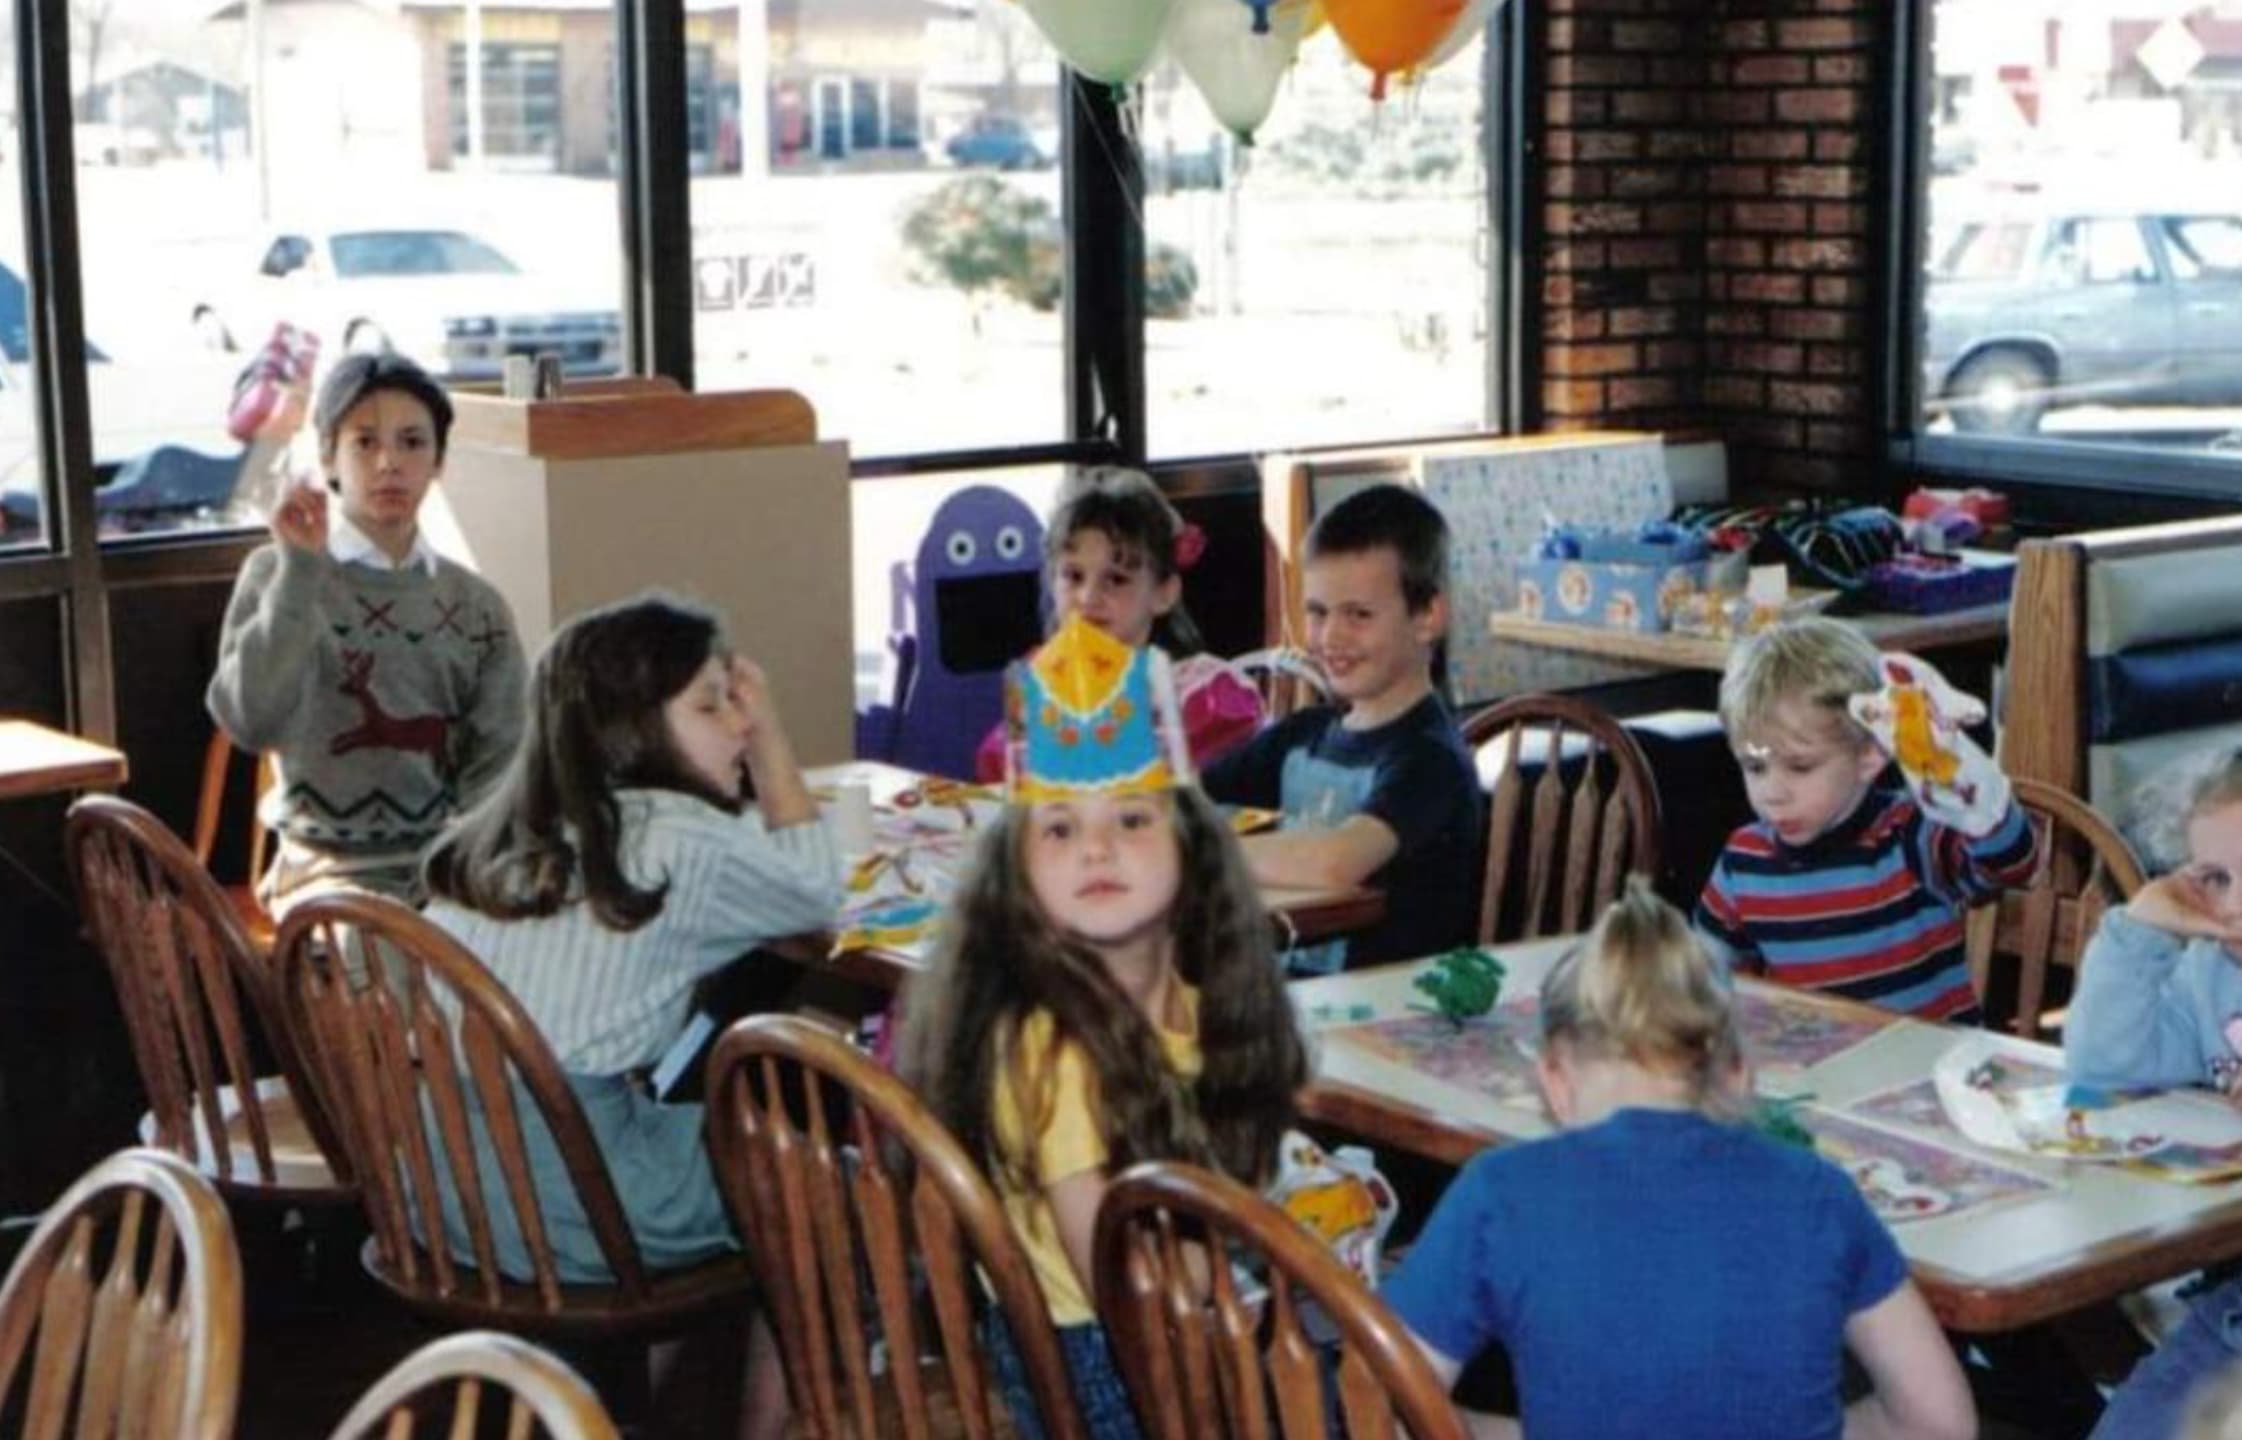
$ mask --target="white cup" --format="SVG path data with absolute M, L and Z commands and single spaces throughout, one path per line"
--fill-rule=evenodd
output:
M 537 373 L 535 359 L 527 355 L 507 355 L 502 364 L 502 394 L 507 399 L 526 400 L 536 398 Z
M 834 842 L 843 853 L 853 855 L 869 851 L 874 844 L 873 811 L 870 788 L 865 783 L 843 783 L 835 787 L 834 798 L 827 812 Z

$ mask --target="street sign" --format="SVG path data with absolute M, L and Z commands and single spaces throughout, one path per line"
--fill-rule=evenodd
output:
M 765 309 L 808 307 L 816 302 L 817 282 L 815 256 L 804 252 L 787 252 L 776 254 L 701 257 L 694 263 L 696 310 Z

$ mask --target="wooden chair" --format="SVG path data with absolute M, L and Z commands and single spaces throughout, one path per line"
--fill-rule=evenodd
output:
M 85 921 L 111 972 L 150 1109 L 138 1126 L 141 1141 L 178 1155 L 207 1175 L 228 1198 L 288 1204 L 346 1204 L 354 1198 L 350 1176 L 325 1115 L 307 1092 L 294 1049 L 279 1022 L 265 958 L 204 868 L 168 828 L 141 807 L 114 796 L 90 795 L 72 805 L 63 838 Z M 259 1054 L 269 1054 L 279 1073 L 258 1075 Z
M 1239 1183 L 1196 1167 L 1155 1161 L 1130 1168 L 1115 1181 L 1099 1209 L 1094 1250 L 1097 1304 L 1117 1363 L 1149 1440 L 1204 1440 L 1218 1436 L 1252 1440 L 1321 1440 L 1328 1434 L 1387 1438 L 1399 1427 L 1416 1440 L 1462 1440 L 1466 1429 L 1426 1358 L 1398 1319 L 1303 1226 Z M 1334 1324 L 1342 1341 L 1335 1386 L 1327 1388 L 1324 1366 L 1303 1325 L 1303 1307 L 1311 1301 Z M 1242 1293 L 1231 1264 L 1204 1264 L 1208 1254 L 1229 1255 L 1266 1274 L 1267 1299 L 1260 1302 Z
M 1579 932 L 1617 896 L 1628 872 L 1659 878 L 1661 804 L 1652 770 L 1639 744 L 1615 719 L 1591 703 L 1556 695 L 1531 694 L 1504 700 L 1471 716 L 1461 728 L 1465 745 L 1475 752 L 1500 736 L 1500 772 L 1493 785 L 1478 935 L 1481 943 Z M 1538 778 L 1528 778 L 1527 765 L 1538 765 Z
M 755 1257 L 781 1346 L 796 1411 L 815 1440 L 889 1434 L 928 1435 L 929 1400 L 937 1399 L 957 1417 L 954 1432 L 978 1439 L 1010 1432 L 995 1416 L 1004 1408 L 985 1375 L 975 1331 L 977 1266 L 1023 1357 L 1046 1433 L 1055 1440 L 1084 1437 L 1057 1341 L 1033 1272 L 990 1186 L 958 1143 L 902 1082 L 829 1030 L 795 1016 L 767 1015 L 738 1022 L 723 1035 L 710 1061 L 710 1134 L 726 1196 Z M 874 1340 L 883 1341 L 890 1366 L 876 1380 L 870 1358 Z M 940 1364 L 917 1363 L 937 1344 Z M 932 1324 L 919 1299 L 921 1276 Z
M 266 867 L 270 835 L 257 812 L 277 776 L 271 752 L 257 753 L 247 848 L 247 880 L 241 884 L 221 886 L 221 891 L 241 921 L 243 928 L 260 949 L 270 950 L 276 924 L 256 890 Z M 226 732 L 216 728 L 205 748 L 191 848 L 195 859 L 208 871 L 216 849 L 235 747 Z
M 1272 721 L 1284 718 L 1299 709 L 1329 701 L 1329 692 L 1313 661 L 1297 648 L 1282 644 L 1235 657 L 1231 663 L 1255 682 L 1260 692 L 1267 718 Z
M 470 1331 L 446 1336 L 418 1349 L 375 1383 L 334 1430 L 332 1440 L 361 1440 L 378 1432 L 386 1440 L 410 1440 L 416 1433 L 415 1418 L 429 1418 L 431 1392 L 447 1385 L 453 1394 L 449 1421 L 435 1424 L 428 1434 L 475 1436 L 478 1425 L 503 1420 L 508 1440 L 527 1440 L 536 1425 L 552 1440 L 619 1440 L 620 1432 L 589 1383 L 551 1353 L 509 1335 L 490 1331 Z M 490 1416 L 485 1415 L 485 1389 L 497 1392 L 489 1398 Z
M 2086 802 L 2049 784 L 2018 778 L 2012 784 L 2016 799 L 2038 834 L 2041 847 L 2040 865 L 2028 885 L 1973 907 L 1966 918 L 1966 949 L 1972 980 L 1982 1001 L 1987 996 L 1996 956 L 2014 959 L 2016 971 L 2016 1007 L 2009 1026 L 2020 1035 L 2037 1039 L 2046 1029 L 2043 1007 L 2049 966 L 2076 967 L 2106 908 L 2127 901 L 2144 883 L 2144 870 L 2123 836 Z
M 410 1308 L 448 1326 L 485 1326 L 558 1339 L 621 1343 L 684 1327 L 714 1309 L 741 1302 L 751 1283 L 746 1259 L 735 1255 L 664 1273 L 646 1267 L 583 1110 L 546 1041 L 509 991 L 448 935 L 412 909 L 377 895 L 337 892 L 307 899 L 290 908 L 275 947 L 285 1017 L 309 1078 L 349 1155 L 371 1231 L 362 1255 L 368 1274 Z M 549 1128 L 614 1284 L 564 1284 L 547 1236 L 548 1197 L 535 1188 L 521 1110 L 525 1100 Z M 492 1201 L 476 1156 L 471 1115 L 483 1115 L 504 1190 L 524 1242 L 532 1279 L 512 1281 L 499 1271 Z M 446 1243 L 438 1170 L 449 1180 L 476 1261 L 456 1261 Z
M 205 1179 L 178 1157 L 150 1149 L 130 1149 L 98 1163 L 52 1206 L 0 1284 L 0 1424 L 22 1440 L 107 1440 L 111 1437 L 165 1437 L 169 1440 L 228 1440 L 234 1430 L 243 1351 L 243 1297 L 240 1265 L 224 1204 Z

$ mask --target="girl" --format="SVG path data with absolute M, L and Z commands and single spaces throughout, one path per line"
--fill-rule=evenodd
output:
M 983 842 L 972 874 L 962 886 L 932 975 L 911 988 L 901 1068 L 990 1175 L 1031 1260 L 1059 1333 L 1083 1415 L 1093 1436 L 1132 1440 L 1139 1432 L 1092 1305 L 1091 1245 L 1097 1208 L 1113 1173 L 1142 1158 L 1177 1158 L 1215 1167 L 1253 1185 L 1268 1180 L 1307 1065 L 1257 898 L 1228 825 L 1194 786 L 1130 795 L 1093 794 L 1008 809 Z M 1000 1322 L 988 1337 L 999 1378 L 1023 1435 L 1042 1440 L 1020 1360 Z
M 2072 1079 L 2108 1087 L 2207 1085 L 2242 1100 L 2242 813 L 2242 750 L 2220 749 L 2177 768 L 2149 789 L 2151 854 L 2184 859 L 2181 867 L 2146 884 L 2125 906 L 2106 912 L 2085 953 L 2065 1029 L 2065 1060 Z M 2199 1294 L 2171 1338 L 2140 1364 L 2110 1400 L 2095 1437 L 2175 1435 L 2192 1388 L 2242 1354 L 2242 1277 Z
M 1252 735 L 1263 717 L 1259 693 L 1232 668 L 1205 654 L 1200 634 L 1181 602 L 1182 572 L 1195 565 L 1206 542 L 1202 531 L 1184 522 L 1144 472 L 1118 467 L 1088 467 L 1072 472 L 1045 530 L 1045 558 L 1051 629 L 1078 614 L 1133 649 L 1156 644 L 1175 661 L 1173 673 L 1192 757 L 1201 766 Z M 976 778 L 990 783 L 1003 780 L 1003 727 L 1001 722 L 984 740 L 976 756 Z
M 475 954 L 516 997 L 552 1048 L 585 1110 L 648 1266 L 680 1267 L 737 1246 L 703 1143 L 701 1106 L 656 1104 L 630 1076 L 657 1061 L 687 1023 L 693 983 L 762 941 L 828 925 L 839 906 L 839 866 L 760 670 L 729 651 L 713 615 L 672 600 L 646 595 L 580 617 L 556 633 L 537 663 L 529 732 L 498 790 L 435 845 L 428 859 L 429 917 Z M 613 1281 L 548 1135 L 532 1126 L 532 1153 L 549 1208 L 547 1228 L 565 1280 Z M 511 1275 L 529 1274 L 519 1235 L 500 1225 L 500 1265 Z M 453 1252 L 470 1257 L 465 1231 L 454 1225 Z M 485 1177 L 496 1179 L 495 1158 L 484 1155 Z M 742 805 L 751 781 L 756 806 Z
M 1561 1135 L 1479 1156 L 1445 1194 L 1384 1295 L 1448 1382 L 1489 1343 L 1503 1344 L 1515 1365 L 1524 1431 L 1538 1440 L 1625 1435 L 1785 1440 L 1858 1435 L 1973 1436 L 1976 1422 L 1965 1381 L 1891 1238 L 1848 1178 L 1830 1164 L 1733 1123 L 1749 1093 L 1730 996 L 1686 922 L 1637 876 L 1585 940 L 1550 971 L 1541 990 L 1541 1087 Z M 1850 1346 L 1873 1383 L 1872 1394 L 1845 1411 L 1839 1395 L 1841 1346 Z M 1517 1434 L 1511 1422 L 1474 1417 L 1479 1434 Z
M 348 884 L 414 902 L 421 850 L 453 816 L 497 779 L 521 735 L 524 679 L 522 653 L 505 600 L 487 581 L 434 553 L 418 526 L 419 509 L 441 469 L 453 411 L 442 388 L 410 360 L 387 354 L 347 357 L 330 372 L 313 410 L 328 488 L 302 483 L 284 493 L 270 520 L 274 541 L 248 556 L 228 607 L 206 703 L 215 721 L 243 749 L 276 751 L 279 781 L 266 808 L 280 843 L 260 890 L 276 912 L 315 885 Z

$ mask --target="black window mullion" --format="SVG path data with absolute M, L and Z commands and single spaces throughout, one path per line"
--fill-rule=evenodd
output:
M 684 0 L 622 0 L 617 9 L 618 144 L 626 348 L 632 372 L 668 376 L 690 390 L 693 385 L 693 321 Z
M 1112 445 L 1125 463 L 1143 465 L 1147 449 L 1144 356 L 1144 238 L 1142 230 L 1143 184 L 1138 148 L 1126 132 L 1115 90 L 1065 69 L 1061 80 L 1065 262 L 1065 349 L 1068 388 L 1067 425 L 1071 441 Z
M 25 230 L 25 270 L 38 460 L 48 499 L 49 537 L 59 546 L 65 573 L 70 724 L 77 732 L 105 741 L 116 736 L 113 662 L 96 513 L 81 292 L 72 126 L 69 0 L 15 0 L 17 111 L 22 120 L 22 211 Z

